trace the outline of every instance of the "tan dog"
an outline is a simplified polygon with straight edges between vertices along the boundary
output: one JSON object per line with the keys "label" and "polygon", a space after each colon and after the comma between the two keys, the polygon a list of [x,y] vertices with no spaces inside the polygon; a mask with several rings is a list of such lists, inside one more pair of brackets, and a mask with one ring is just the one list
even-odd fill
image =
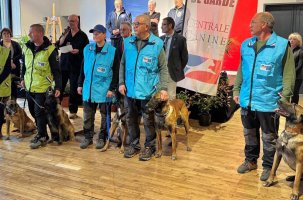
{"label": "tan dog", "polygon": [[291,200],[299,200],[299,190],[300,182],[302,174],[303,152],[303,108],[299,105],[282,102],[278,102],[279,106],[279,110],[277,112],[282,116],[286,117],[286,122],[285,129],[279,136],[277,140],[276,149],[273,166],[268,180],[265,182],[264,186],[267,187],[271,186],[273,184],[275,175],[276,175],[276,171],[279,165],[282,158],[289,166],[292,169],[296,171],[295,179],[291,196]]}
{"label": "tan dog", "polygon": [[177,123],[177,119],[181,117],[182,121],[183,121],[186,133],[187,143],[187,151],[191,151],[189,144],[189,139],[188,135],[189,127],[189,112],[183,100],[177,99],[166,101],[162,101],[160,97],[160,93],[156,93],[146,105],[146,109],[155,110],[156,127],[157,139],[157,152],[156,157],[162,157],[162,142],[161,129],[166,127],[171,135],[172,143],[172,161],[177,159],[176,151],[177,145],[176,137],[177,131],[176,125]]}
{"label": "tan dog", "polygon": [[55,96],[55,92],[53,88],[49,87],[47,93],[46,91],[45,109],[47,116],[47,122],[51,132],[52,138],[55,141],[59,143],[57,144],[62,144],[63,141],[74,140],[74,134],[75,130],[74,127],[68,117],[68,116],[61,106],[58,102],[56,97]]}
{"label": "tan dog", "polygon": [[[124,153],[124,148],[126,140],[127,132],[127,128],[125,116],[126,115],[126,111],[124,107],[124,97],[122,96],[120,96],[119,100],[117,103],[117,111],[112,121],[112,123],[110,129],[110,138],[112,138],[113,137],[115,132],[119,132],[118,135],[120,134],[122,141],[118,141],[118,146],[121,145],[119,153]],[[101,150],[103,152],[107,150],[109,146],[110,140],[108,137],[104,146]]]}
{"label": "tan dog", "polygon": [[24,110],[13,100],[8,100],[5,107],[6,125],[8,139],[10,135],[10,122],[11,122],[15,125],[13,126],[19,130],[22,137],[26,137],[31,135],[36,129],[36,127],[33,121],[29,118]]}

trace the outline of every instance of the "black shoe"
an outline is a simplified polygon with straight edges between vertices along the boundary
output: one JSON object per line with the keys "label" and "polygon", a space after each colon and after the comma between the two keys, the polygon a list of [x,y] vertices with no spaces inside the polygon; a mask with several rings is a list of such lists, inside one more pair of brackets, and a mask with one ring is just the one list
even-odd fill
{"label": "black shoe", "polygon": [[152,156],[155,152],[155,150],[153,148],[149,147],[145,147],[145,148],[141,154],[139,156],[139,160],[142,161],[146,161],[150,160]]}
{"label": "black shoe", "polygon": [[[286,181],[290,182],[294,182],[295,178],[295,176],[287,176],[286,179]],[[301,182],[303,179],[303,175],[301,178]]]}
{"label": "black shoe", "polygon": [[131,158],[135,156],[135,155],[139,153],[139,149],[134,148],[133,146],[129,146],[125,151],[124,153],[124,157],[127,158]]}
{"label": "black shoe", "polygon": [[93,144],[93,143],[92,139],[87,139],[85,138],[80,144],[80,148],[82,149],[86,149],[88,146]]}
{"label": "black shoe", "polygon": [[102,149],[104,147],[105,143],[103,139],[98,139],[96,142],[96,149]]}
{"label": "black shoe", "polygon": [[[40,140],[38,139],[43,137],[39,134],[36,134],[33,139],[30,140],[30,143],[36,143],[37,140]],[[45,137],[47,142],[49,140],[49,136],[47,135]]]}
{"label": "black shoe", "polygon": [[40,147],[46,146],[47,144],[47,139],[46,137],[42,137],[38,135],[32,140],[32,142],[30,144],[30,148],[32,149],[36,149]]}

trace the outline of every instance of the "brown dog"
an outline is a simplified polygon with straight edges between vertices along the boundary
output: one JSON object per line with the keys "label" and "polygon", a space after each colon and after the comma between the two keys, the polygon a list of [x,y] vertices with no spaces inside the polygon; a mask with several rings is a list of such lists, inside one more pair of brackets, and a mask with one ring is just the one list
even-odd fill
{"label": "brown dog", "polygon": [[[124,107],[124,97],[122,96],[120,96],[118,101],[117,104],[117,111],[112,121],[111,127],[109,133],[110,131],[110,138],[112,138],[117,129],[118,135],[117,133],[118,137],[121,136],[122,142],[118,141],[118,146],[121,145],[119,153],[124,153],[124,148],[126,140],[127,133],[126,118],[125,120],[126,111]],[[107,150],[109,146],[110,140],[108,137],[104,146],[101,150],[103,152]]]}
{"label": "brown dog", "polygon": [[36,129],[36,127],[33,121],[29,118],[24,110],[13,100],[8,100],[5,107],[6,124],[7,134],[9,140],[10,132],[10,122],[11,122],[15,125],[13,126],[19,130],[22,137],[26,137],[31,135]]}
{"label": "brown dog", "polygon": [[303,108],[299,105],[282,102],[278,102],[279,106],[279,110],[277,112],[284,117],[286,117],[286,122],[285,129],[280,135],[278,139],[277,138],[276,152],[272,169],[269,178],[263,186],[268,187],[273,184],[275,175],[276,175],[276,171],[280,163],[282,156],[284,161],[288,164],[290,168],[296,171],[295,179],[291,196],[291,200],[299,200],[299,190],[300,182],[302,174],[303,152]]}
{"label": "brown dog", "polygon": [[68,117],[68,116],[61,106],[58,102],[56,97],[55,96],[55,92],[53,88],[49,87],[46,93],[45,108],[45,109],[47,116],[47,122],[51,132],[52,139],[60,144],[64,141],[73,140],[74,138],[74,131],[75,133],[74,127]]}
{"label": "brown dog", "polygon": [[156,93],[150,100],[146,105],[146,109],[155,110],[156,129],[157,137],[157,148],[158,148],[157,152],[156,157],[162,157],[162,142],[161,129],[167,128],[171,135],[172,143],[172,160],[177,160],[176,151],[177,145],[176,138],[177,130],[176,125],[177,119],[181,117],[182,121],[183,121],[186,133],[187,143],[187,151],[191,151],[189,144],[189,139],[188,135],[189,127],[189,112],[183,100],[177,99],[166,101],[162,101],[160,97],[160,93]]}

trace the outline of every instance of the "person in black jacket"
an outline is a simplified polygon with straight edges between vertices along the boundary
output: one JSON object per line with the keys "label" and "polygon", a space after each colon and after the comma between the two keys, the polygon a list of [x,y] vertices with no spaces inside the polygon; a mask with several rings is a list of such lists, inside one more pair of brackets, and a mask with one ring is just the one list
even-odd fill
{"label": "person in black jacket", "polygon": [[121,44],[121,40],[123,40],[120,34],[120,30],[119,29],[122,22],[127,21],[130,23],[132,23],[132,18],[131,13],[125,10],[123,6],[123,1],[121,0],[115,0],[114,2],[115,8],[109,15],[107,20],[106,27],[110,34],[111,43],[117,50],[117,52],[120,59],[122,56],[121,48],[119,45]]}
{"label": "person in black jacket", "polygon": [[293,33],[289,35],[288,39],[290,43],[292,51],[293,51],[295,62],[296,74],[296,78],[294,90],[292,99],[291,100],[292,103],[294,103],[298,104],[299,100],[299,94],[300,88],[302,84],[303,80],[303,50],[301,49],[302,45],[302,38],[300,34],[298,33]]}
{"label": "person in black jacket", "polygon": [[166,34],[160,37],[164,42],[164,47],[166,55],[167,64],[169,73],[168,90],[169,95],[170,99],[174,99],[176,96],[176,85],[178,81],[180,81],[185,78],[184,73],[184,69],[188,61],[188,52],[187,47],[186,38],[175,32],[174,29],[175,24],[174,20],[170,17],[167,17],[163,19],[161,29],[162,27],[162,32]]}
{"label": "person in black jacket", "polygon": [[12,33],[10,29],[8,28],[3,28],[1,31],[0,35],[2,40],[1,39],[0,45],[2,46],[10,49],[11,55],[10,60],[11,58],[11,68],[12,66],[11,73],[12,80],[11,89],[11,99],[15,100],[17,99],[18,91],[17,84],[20,80],[20,61],[19,61],[22,57],[22,50],[18,42],[12,40]]}
{"label": "person in black jacket", "polygon": [[63,93],[65,89],[66,85],[69,79],[70,84],[69,103],[69,119],[73,119],[77,118],[78,105],[81,103],[81,96],[77,92],[78,83],[78,79],[80,74],[81,66],[82,61],[83,63],[83,49],[89,42],[87,35],[79,28],[79,20],[78,16],[73,14],[68,17],[68,21],[69,25],[65,30],[60,39],[56,42],[56,46],[60,48],[64,46],[71,45],[73,50],[67,53],[62,53],[60,59],[60,66],[62,74],[62,87],[60,99],[61,101],[63,98]]}

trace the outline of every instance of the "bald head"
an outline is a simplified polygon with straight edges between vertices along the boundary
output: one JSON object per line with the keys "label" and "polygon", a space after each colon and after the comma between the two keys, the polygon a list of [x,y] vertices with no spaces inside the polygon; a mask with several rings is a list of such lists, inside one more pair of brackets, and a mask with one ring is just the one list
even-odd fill
{"label": "bald head", "polygon": [[147,25],[149,29],[151,25],[150,17],[148,15],[142,14],[144,15],[138,15],[136,18],[141,22],[139,23],[143,23]]}
{"label": "bald head", "polygon": [[73,14],[68,17],[68,22],[71,29],[72,30],[77,31],[79,28],[79,20],[78,15]]}

